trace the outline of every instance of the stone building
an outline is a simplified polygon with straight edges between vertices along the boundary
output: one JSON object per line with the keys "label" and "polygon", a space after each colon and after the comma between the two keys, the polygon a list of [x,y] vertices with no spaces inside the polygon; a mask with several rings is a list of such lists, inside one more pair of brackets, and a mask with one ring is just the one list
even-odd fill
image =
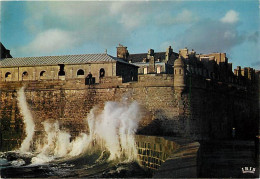
{"label": "stone building", "polygon": [[[225,53],[220,53],[200,54],[196,54],[195,50],[190,51],[186,48],[179,50],[179,57],[183,60],[185,73],[184,74],[186,79],[188,75],[189,76],[197,76],[198,78],[217,81],[227,83],[241,85],[246,86],[248,82],[249,83],[250,83],[254,82],[256,78],[255,71],[253,68],[246,67],[242,69],[239,65],[234,71],[233,73],[232,68],[232,63],[229,63]],[[180,73],[176,70],[174,70],[174,75]]]}
{"label": "stone building", "polygon": [[149,48],[148,53],[130,54],[125,46],[119,45],[119,47],[117,47],[117,57],[120,58],[124,59],[130,63],[131,63],[139,67],[138,72],[138,74],[173,74],[173,68],[174,60],[178,58],[178,53],[173,52],[173,50],[170,45],[166,50],[166,52],[154,52],[154,50]]}
{"label": "stone building", "polygon": [[[133,64],[130,64],[122,59],[113,57],[105,53],[106,54],[91,54],[75,55],[53,56],[34,57],[16,58],[5,58],[1,59],[0,64],[0,81],[26,81],[30,80],[34,81],[39,80],[57,80],[76,79],[80,79],[85,78],[87,83],[99,83],[100,80],[105,77],[115,77],[117,76],[122,77],[123,82],[133,81],[137,80],[137,73],[138,67]],[[91,82],[86,80],[92,78]],[[7,57],[11,57],[10,55]]]}
{"label": "stone building", "polygon": [[[135,65],[139,67],[138,72],[139,75],[154,74],[174,74],[175,82],[181,75],[184,79],[183,83],[187,77],[192,76],[197,76],[198,78],[211,80],[223,82],[227,83],[231,83],[244,86],[255,81],[255,69],[248,67],[242,69],[239,65],[233,72],[232,68],[232,63],[229,63],[227,58],[226,53],[220,53],[198,54],[193,50],[189,51],[187,47],[179,50],[179,53],[174,52],[170,45],[166,50],[166,52],[156,52],[152,49],[148,49],[148,53],[143,53],[133,54],[129,53],[126,46],[120,44],[117,48],[117,58],[120,58],[125,61]],[[181,62],[179,59],[182,59],[183,65],[182,74],[179,74],[179,63]],[[178,65],[176,67],[174,62],[178,59]]]}

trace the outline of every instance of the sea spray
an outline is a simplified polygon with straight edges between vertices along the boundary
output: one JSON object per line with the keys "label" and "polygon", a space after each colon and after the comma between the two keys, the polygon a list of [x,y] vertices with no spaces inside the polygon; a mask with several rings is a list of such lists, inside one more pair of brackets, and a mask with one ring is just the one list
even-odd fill
{"label": "sea spray", "polygon": [[[130,161],[136,159],[136,150],[134,138],[134,135],[138,127],[138,124],[142,117],[140,110],[140,106],[135,101],[130,104],[126,102],[112,102],[110,101],[105,104],[104,110],[99,114],[96,112],[92,112],[91,118],[88,118],[88,121],[91,135],[96,137],[97,142],[104,142],[106,148],[110,153],[110,160],[117,159],[126,159]],[[97,110],[95,107],[93,110]]]}
{"label": "sea spray", "polygon": [[35,126],[32,115],[27,104],[26,99],[25,93],[24,91],[24,87],[22,87],[18,92],[18,105],[20,110],[23,117],[23,119],[25,126],[25,130],[26,136],[22,143],[20,149],[18,149],[22,152],[26,152],[30,151],[30,148],[31,144],[34,134]]}
{"label": "sea spray", "polygon": [[82,133],[72,141],[70,141],[71,137],[71,136],[68,132],[60,130],[59,122],[55,121],[54,123],[47,120],[42,123],[44,127],[45,135],[44,140],[43,138],[44,144],[38,144],[37,149],[38,147],[38,155],[32,158],[32,163],[35,164],[39,164],[49,162],[57,158],[64,157],[71,157],[76,156],[81,154],[87,146],[88,140],[90,140],[91,139],[87,137],[87,134]]}
{"label": "sea spray", "polygon": [[82,133],[73,140],[71,142],[71,136],[68,132],[60,130],[59,121],[51,122],[47,120],[43,122],[45,133],[44,144],[40,146],[39,154],[31,160],[35,164],[49,162],[56,158],[63,157],[72,157],[77,156],[85,152],[92,153],[94,148],[98,148],[102,151],[106,149],[110,154],[109,160],[131,161],[135,160],[137,153],[135,144],[134,135],[138,127],[138,124],[142,117],[139,104],[137,102],[127,103],[126,101],[120,102],[112,102],[110,101],[105,103],[104,109],[102,110],[95,106],[90,112],[86,120],[86,124],[88,127],[88,133]]}

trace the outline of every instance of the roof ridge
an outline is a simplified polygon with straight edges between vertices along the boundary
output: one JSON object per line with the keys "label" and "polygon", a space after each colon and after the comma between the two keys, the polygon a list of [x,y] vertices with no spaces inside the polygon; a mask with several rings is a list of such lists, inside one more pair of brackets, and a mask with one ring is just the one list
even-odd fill
{"label": "roof ridge", "polygon": [[136,53],[134,54],[128,54],[131,55],[137,55],[144,54],[148,54],[146,53]]}
{"label": "roof ridge", "polygon": [[12,59],[23,58],[21,59],[28,58],[40,58],[53,57],[57,57],[72,56],[76,56],[91,55],[107,55],[109,54],[99,53],[91,53],[89,54],[76,54],[70,55],[72,54],[66,55],[55,55],[51,56],[53,55],[45,56],[34,56],[24,57],[20,57],[6,58],[1,59],[1,60],[8,59]]}
{"label": "roof ridge", "polygon": [[71,55],[51,56],[31,57],[25,57],[9,58],[1,59],[0,67],[3,66],[31,66],[44,65],[63,64],[68,64],[87,63],[106,62],[117,62],[115,61],[121,62],[121,60],[117,58],[107,54],[103,53],[99,53],[97,54],[81,54]]}
{"label": "roof ridge", "polygon": [[[128,54],[131,55],[135,55],[148,54],[148,52],[146,53],[140,53]],[[154,52],[154,54],[159,53],[167,53],[165,52]]]}

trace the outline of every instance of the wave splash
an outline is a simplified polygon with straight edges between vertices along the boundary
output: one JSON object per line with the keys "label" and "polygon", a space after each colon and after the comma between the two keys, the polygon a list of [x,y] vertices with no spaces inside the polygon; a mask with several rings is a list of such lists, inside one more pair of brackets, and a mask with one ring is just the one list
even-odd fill
{"label": "wave splash", "polygon": [[23,141],[19,150],[22,152],[29,152],[30,150],[31,144],[33,139],[35,127],[34,121],[31,113],[26,101],[26,98],[24,90],[25,87],[22,87],[18,92],[18,98],[17,96],[18,102],[18,106],[20,109],[21,113],[23,117],[23,119],[25,126],[26,137],[25,138]]}
{"label": "wave splash", "polygon": [[[130,162],[136,160],[137,153],[135,144],[134,135],[138,128],[138,124],[142,117],[139,104],[136,101],[129,103],[125,100],[118,102],[114,102],[110,101],[106,102],[103,109],[96,107],[92,109],[86,119],[86,125],[88,129],[88,133],[82,133],[73,140],[71,142],[71,136],[69,132],[60,129],[59,121],[52,122],[47,120],[42,123],[44,127],[45,135],[42,139],[36,139],[41,142],[35,142],[35,146],[36,150],[33,152],[37,155],[31,159],[31,164],[40,164],[47,163],[56,159],[63,158],[71,158],[86,153],[90,154],[94,152],[94,150],[105,151],[109,153],[108,160],[126,161]],[[26,102],[26,99],[23,86],[18,93],[18,104],[22,113],[26,129],[26,133],[27,135],[22,144],[20,150],[22,152],[32,151],[32,147],[31,144],[33,139],[35,126],[32,115]]]}

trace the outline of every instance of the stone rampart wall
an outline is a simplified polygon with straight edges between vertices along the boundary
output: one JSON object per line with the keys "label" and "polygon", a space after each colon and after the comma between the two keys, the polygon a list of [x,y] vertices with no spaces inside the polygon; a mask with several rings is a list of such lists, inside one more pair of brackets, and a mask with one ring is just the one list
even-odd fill
{"label": "stone rampart wall", "polygon": [[[113,78],[109,79],[104,79],[100,84],[90,85],[85,85],[84,79],[72,80],[53,80],[18,82],[12,82],[0,83],[0,100],[1,138],[3,146],[8,143],[4,140],[13,141],[14,146],[20,143],[20,140],[24,138],[24,134],[22,118],[20,111],[17,105],[17,91],[24,85],[27,102],[36,122],[36,130],[39,134],[43,129],[41,122],[48,120],[58,120],[64,130],[69,130],[75,137],[79,132],[87,130],[85,120],[89,112],[94,106],[98,105],[102,108],[106,101],[120,101],[122,97],[126,97],[131,101],[135,100],[140,104],[144,116],[140,124],[138,134],[182,136],[198,139],[219,138],[230,138],[232,134],[232,129],[235,128],[236,132],[236,136],[254,135],[257,127],[258,130],[259,108],[258,104],[259,94],[251,92],[255,89],[244,89],[226,84],[193,78],[187,80],[187,86],[185,90],[180,93],[176,91],[173,85],[173,75],[139,75],[138,82],[122,83],[120,79]],[[9,143],[8,147],[13,146]]]}
{"label": "stone rampart wall", "polygon": [[26,101],[32,113],[36,126],[36,134],[44,130],[42,122],[48,120],[53,121],[58,120],[61,128],[64,130],[69,131],[75,137],[79,132],[88,130],[87,129],[85,121],[90,110],[95,106],[103,107],[106,101],[121,101],[122,97],[127,97],[131,103],[131,101],[135,100],[140,104],[142,111],[144,117],[140,124],[141,128],[150,124],[153,119],[168,116],[167,118],[173,118],[176,114],[176,105],[174,95],[173,86],[163,86],[159,87],[155,86],[144,86],[133,83],[118,83],[118,85],[110,85],[105,83],[94,85],[84,85],[84,79],[75,81],[74,80],[56,81],[26,82],[10,82],[1,84],[0,97],[0,111],[1,127],[2,143],[5,144],[5,140],[14,140],[17,145],[17,140],[19,145],[20,139],[24,138],[22,116],[17,104],[17,91],[23,86],[25,86]]}

